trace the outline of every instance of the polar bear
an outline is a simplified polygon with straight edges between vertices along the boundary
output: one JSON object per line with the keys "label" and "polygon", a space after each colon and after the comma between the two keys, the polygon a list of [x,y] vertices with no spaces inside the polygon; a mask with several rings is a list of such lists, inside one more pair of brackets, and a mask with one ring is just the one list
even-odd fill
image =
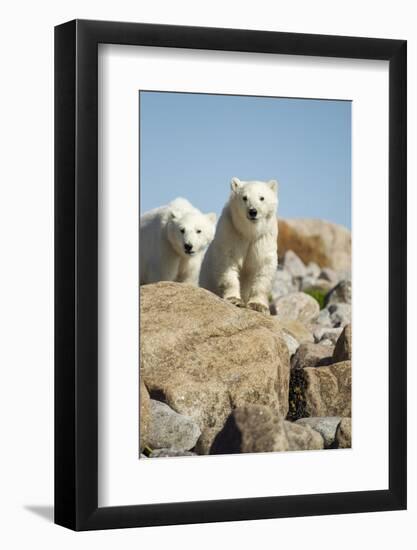
{"label": "polar bear", "polygon": [[276,210],[278,205],[277,182],[273,180],[267,182],[255,181],[241,181],[235,177],[231,181],[231,193],[219,219],[214,239],[207,250],[200,272],[200,285],[237,306],[246,307],[264,313],[269,314],[269,302],[268,297],[277,268],[277,240],[278,232]]}
{"label": "polar bear", "polygon": [[140,219],[140,245],[139,256],[140,284],[154,283],[160,281],[172,281],[188,283],[198,285],[199,273],[204,252],[214,236],[216,217],[215,213],[203,214],[187,200],[183,198],[178,198],[167,205],[154,209],[143,214]]}

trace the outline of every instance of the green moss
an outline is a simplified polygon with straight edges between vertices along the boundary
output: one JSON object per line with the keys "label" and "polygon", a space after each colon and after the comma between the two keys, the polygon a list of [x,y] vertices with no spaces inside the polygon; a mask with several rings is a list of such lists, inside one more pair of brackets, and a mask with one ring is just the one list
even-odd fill
{"label": "green moss", "polygon": [[320,307],[320,309],[323,309],[325,305],[325,299],[326,293],[323,291],[316,289],[310,289],[303,291],[307,294],[314,298],[318,303]]}

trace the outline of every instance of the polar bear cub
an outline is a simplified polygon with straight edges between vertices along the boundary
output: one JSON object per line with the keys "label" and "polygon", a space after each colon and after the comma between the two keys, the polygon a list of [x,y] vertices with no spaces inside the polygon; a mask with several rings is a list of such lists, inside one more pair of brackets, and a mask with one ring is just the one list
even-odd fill
{"label": "polar bear cub", "polygon": [[204,252],[214,236],[216,217],[214,213],[204,214],[185,199],[178,198],[167,205],[152,210],[142,215],[140,221],[140,245],[139,256],[140,284],[154,283],[160,281],[172,281],[188,283],[198,285],[199,273]]}
{"label": "polar bear cub", "polygon": [[241,181],[235,177],[231,180],[231,193],[219,219],[214,239],[208,249],[202,264],[199,285],[240,307],[247,307],[263,313],[269,313],[269,302],[268,298],[277,266],[277,238],[278,232],[276,210],[278,205],[277,182],[273,180],[267,182],[255,181]]}

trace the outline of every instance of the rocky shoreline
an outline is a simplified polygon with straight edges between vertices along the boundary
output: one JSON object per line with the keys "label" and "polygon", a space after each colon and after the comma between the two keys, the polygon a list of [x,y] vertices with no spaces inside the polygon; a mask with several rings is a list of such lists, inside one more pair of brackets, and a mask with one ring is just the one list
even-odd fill
{"label": "rocky shoreline", "polygon": [[[206,290],[179,283],[165,282],[141,286],[141,331],[140,448],[142,457],[188,456],[213,454],[348,448],[351,444],[351,284],[348,259],[339,254],[333,267],[321,266],[311,259],[306,263],[292,249],[287,249],[280,259],[270,298],[270,316],[230,305]],[[291,238],[295,240],[293,228]]]}

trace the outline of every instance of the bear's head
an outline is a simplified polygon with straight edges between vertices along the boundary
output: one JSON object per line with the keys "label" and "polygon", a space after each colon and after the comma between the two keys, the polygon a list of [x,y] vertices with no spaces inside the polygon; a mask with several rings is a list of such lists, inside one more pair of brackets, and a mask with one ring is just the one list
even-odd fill
{"label": "bear's head", "polygon": [[216,218],[216,214],[212,213],[204,214],[195,209],[184,211],[175,208],[171,210],[167,226],[169,241],[177,253],[182,257],[189,258],[203,251],[210,243],[214,237]]}
{"label": "bear's head", "polygon": [[276,217],[276,211],[278,204],[278,195],[277,197],[278,184],[274,179],[267,182],[257,181],[242,181],[235,177],[231,181],[231,194],[229,202],[232,209],[233,216],[242,227],[250,225],[256,226],[260,225],[264,222]]}

